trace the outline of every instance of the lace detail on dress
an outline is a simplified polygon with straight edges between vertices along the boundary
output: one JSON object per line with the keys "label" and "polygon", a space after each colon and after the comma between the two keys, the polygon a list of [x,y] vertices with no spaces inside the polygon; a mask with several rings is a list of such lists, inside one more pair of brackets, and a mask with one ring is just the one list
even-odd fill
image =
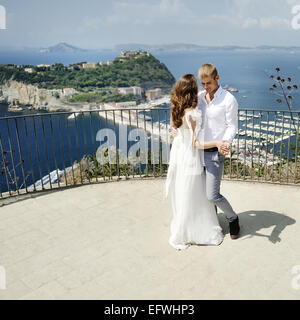
{"label": "lace detail on dress", "polygon": [[[202,125],[202,113],[201,111],[197,109],[193,109],[186,112],[184,118],[185,116],[185,120],[192,134],[194,135],[195,139],[201,139],[199,136],[200,133],[203,128]],[[194,122],[195,120],[195,128],[192,127],[192,124],[190,120],[190,116]]]}

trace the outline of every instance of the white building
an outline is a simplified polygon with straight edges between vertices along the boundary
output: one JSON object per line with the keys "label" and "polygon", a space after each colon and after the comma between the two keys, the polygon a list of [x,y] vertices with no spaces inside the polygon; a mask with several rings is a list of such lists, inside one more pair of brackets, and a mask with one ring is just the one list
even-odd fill
{"label": "white building", "polygon": [[73,88],[65,88],[61,91],[63,91],[63,95],[65,96],[69,96],[74,94],[78,92]]}
{"label": "white building", "polygon": [[33,71],[33,68],[25,68],[24,71],[28,73],[33,73],[34,69]]}
{"label": "white building", "polygon": [[145,55],[149,56],[149,53],[141,51],[142,50],[138,50],[136,51],[121,51],[119,55],[119,57],[125,58],[124,57],[136,56]]}
{"label": "white building", "polygon": [[162,89],[158,88],[151,90],[147,90],[146,92],[146,96],[147,100],[151,100],[156,99],[162,96]]}
{"label": "white building", "polygon": [[43,67],[47,68],[51,67],[51,65],[45,64],[40,64],[36,66],[40,68],[41,67]]}
{"label": "white building", "polygon": [[118,91],[119,93],[124,95],[129,94],[133,94],[139,96],[141,96],[143,91],[144,90],[140,87],[135,87],[136,86],[132,87],[122,87],[118,88]]}
{"label": "white building", "polygon": [[99,65],[110,65],[113,63],[111,61],[108,61],[104,62],[99,62]]}
{"label": "white building", "polygon": [[97,67],[97,63],[83,63],[82,66],[83,69],[91,69],[92,67],[92,69]]}

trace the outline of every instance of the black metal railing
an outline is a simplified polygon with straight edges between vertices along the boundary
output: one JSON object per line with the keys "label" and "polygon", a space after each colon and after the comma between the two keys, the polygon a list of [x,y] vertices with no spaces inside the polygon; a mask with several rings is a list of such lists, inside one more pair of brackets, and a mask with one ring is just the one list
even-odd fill
{"label": "black metal railing", "polygon": [[[0,198],[4,198],[44,190],[64,188],[70,186],[132,178],[161,177],[167,173],[170,148],[169,121],[171,110],[167,107],[141,108],[130,108],[35,114],[31,114],[0,118]],[[300,167],[299,124],[300,112],[295,112],[268,110],[248,110],[239,110],[239,130],[232,144],[230,155],[226,157],[223,179],[266,182],[283,184],[300,185]]]}
{"label": "black metal railing", "polygon": [[239,110],[239,130],[233,142],[230,155],[226,160],[223,179],[231,179],[253,181],[284,184],[300,185],[300,170],[299,125],[300,112],[296,112],[265,110]]}

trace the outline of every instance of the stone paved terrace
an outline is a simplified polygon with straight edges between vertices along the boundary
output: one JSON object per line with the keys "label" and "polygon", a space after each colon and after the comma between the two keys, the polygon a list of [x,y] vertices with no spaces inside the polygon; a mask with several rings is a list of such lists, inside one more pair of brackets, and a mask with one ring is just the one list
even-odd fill
{"label": "stone paved terrace", "polygon": [[[298,221],[300,214],[300,187],[229,181],[222,181],[222,191],[229,199],[239,215],[241,224],[241,237],[236,240],[231,240],[228,233],[228,226],[223,215],[219,214],[220,223],[226,235],[221,246],[192,246],[183,251],[177,251],[168,244],[170,222],[172,214],[170,200],[162,199],[163,179],[134,180],[88,185],[52,192],[0,207],[0,265],[4,266],[6,273],[6,290],[0,290],[0,299],[221,299],[300,299],[300,282],[297,277],[300,273],[300,228]],[[293,266],[296,273],[292,273]]]}

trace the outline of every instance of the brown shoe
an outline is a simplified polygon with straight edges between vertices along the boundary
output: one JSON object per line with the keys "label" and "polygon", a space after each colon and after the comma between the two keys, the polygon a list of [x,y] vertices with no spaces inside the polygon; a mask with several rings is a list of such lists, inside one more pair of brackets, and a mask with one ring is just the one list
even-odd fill
{"label": "brown shoe", "polygon": [[237,217],[236,219],[231,222],[229,222],[230,234],[231,239],[237,239],[238,237],[238,236],[240,229],[239,222],[239,218]]}

